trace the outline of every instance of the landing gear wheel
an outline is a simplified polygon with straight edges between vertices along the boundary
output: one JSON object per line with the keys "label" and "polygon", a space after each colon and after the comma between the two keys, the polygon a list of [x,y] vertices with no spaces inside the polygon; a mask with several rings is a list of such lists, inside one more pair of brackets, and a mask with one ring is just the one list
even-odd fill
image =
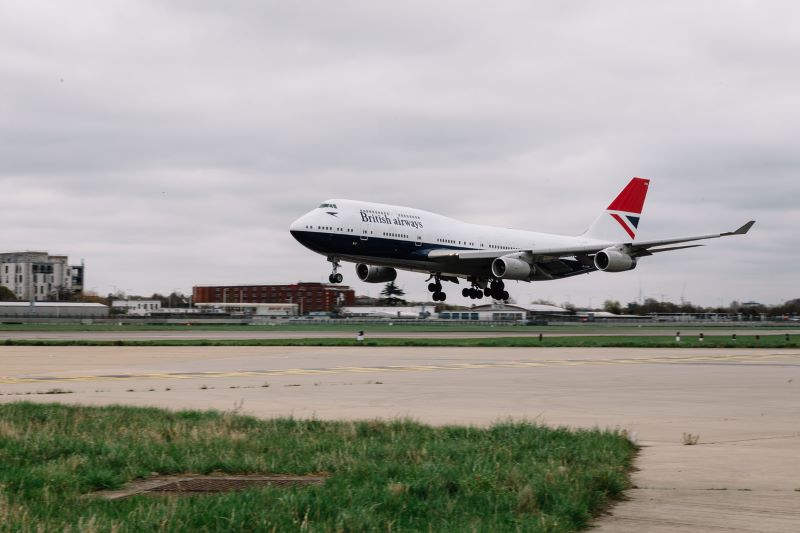
{"label": "landing gear wheel", "polygon": [[467,288],[463,288],[465,289],[462,289],[462,296],[465,297],[471,297],[471,290]]}
{"label": "landing gear wheel", "polygon": [[329,276],[329,282],[332,284],[337,284],[343,282],[343,276],[337,272],[340,267],[340,262],[339,258],[335,257],[329,257],[328,261],[332,263],[332,272]]}
{"label": "landing gear wheel", "polygon": [[486,296],[490,297],[495,300],[506,300],[510,297],[508,292],[504,290],[505,285],[502,279],[495,278],[491,282],[490,286],[485,289]]}
{"label": "landing gear wheel", "polygon": [[434,281],[428,284],[428,290],[432,293],[432,297],[433,301],[443,301],[447,298],[444,292],[442,292],[442,286],[439,274],[435,273],[431,273],[431,277],[427,279],[429,282],[432,278]]}

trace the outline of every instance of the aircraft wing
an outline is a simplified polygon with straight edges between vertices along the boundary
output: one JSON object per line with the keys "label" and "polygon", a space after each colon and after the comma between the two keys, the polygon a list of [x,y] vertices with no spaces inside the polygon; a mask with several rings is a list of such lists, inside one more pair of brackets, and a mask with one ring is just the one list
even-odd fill
{"label": "aircraft wing", "polygon": [[665,248],[658,248],[656,247],[669,245],[723,237],[735,235],[743,235],[749,232],[756,221],[749,221],[734,231],[720,233],[701,235],[659,240],[626,243],[625,246],[629,247],[632,255],[649,255],[652,253],[677,249],[681,249],[700,245],[685,246]]}
{"label": "aircraft wing", "polygon": [[428,254],[427,258],[434,261],[447,262],[457,260],[472,261],[493,260],[499,257],[512,256],[520,256],[532,263],[566,257],[589,256],[609,247],[618,247],[635,257],[652,255],[654,253],[703,246],[698,244],[679,246],[667,246],[670,245],[729,236],[746,234],[756,221],[750,221],[734,231],[658,240],[634,242],[600,242],[584,245],[524,250],[508,250],[486,251],[439,249],[431,250]]}

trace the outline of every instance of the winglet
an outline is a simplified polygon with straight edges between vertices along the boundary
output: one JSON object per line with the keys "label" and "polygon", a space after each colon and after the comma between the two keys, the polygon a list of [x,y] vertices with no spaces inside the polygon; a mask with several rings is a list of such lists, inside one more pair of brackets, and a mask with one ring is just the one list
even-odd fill
{"label": "winglet", "polygon": [[755,221],[751,220],[736,230],[735,231],[722,233],[721,236],[739,235],[743,235],[747,233],[755,223]]}

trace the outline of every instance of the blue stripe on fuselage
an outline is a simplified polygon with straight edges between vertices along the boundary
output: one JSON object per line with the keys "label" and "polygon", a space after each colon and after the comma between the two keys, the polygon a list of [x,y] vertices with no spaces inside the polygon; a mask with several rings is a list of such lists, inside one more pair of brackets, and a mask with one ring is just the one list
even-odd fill
{"label": "blue stripe on fuselage", "polygon": [[434,249],[472,250],[473,248],[455,246],[451,245],[423,243],[419,247],[412,241],[370,236],[363,241],[359,235],[353,234],[342,234],[294,230],[290,232],[297,241],[313,251],[321,254],[333,256],[342,255],[351,255],[368,256],[387,259],[414,260],[427,260],[428,253]]}

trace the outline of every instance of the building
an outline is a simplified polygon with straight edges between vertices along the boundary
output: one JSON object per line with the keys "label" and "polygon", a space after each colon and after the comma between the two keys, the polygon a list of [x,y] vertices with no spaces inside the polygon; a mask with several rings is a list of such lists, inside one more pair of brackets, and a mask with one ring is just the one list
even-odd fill
{"label": "building", "polygon": [[161,302],[158,300],[113,300],[111,306],[112,310],[117,312],[124,313],[130,316],[148,316],[154,312],[159,312],[161,309]]}
{"label": "building", "polygon": [[350,318],[376,318],[399,319],[421,319],[428,318],[434,310],[434,305],[426,306],[362,306],[344,307],[341,311],[344,316]]}
{"label": "building", "polygon": [[516,322],[525,320],[527,316],[527,310],[522,307],[499,303],[493,303],[488,305],[476,306],[469,309],[445,311],[439,313],[439,318],[446,320],[469,320],[492,321],[512,321]]}
{"label": "building", "polygon": [[95,303],[59,302],[0,302],[0,318],[61,318],[84,319],[107,318],[110,314],[107,306]]}
{"label": "building", "polygon": [[[230,313],[231,316],[243,315],[253,317],[286,317],[297,316],[299,309],[299,305],[294,303],[268,303],[261,302],[257,303],[196,303],[196,310],[206,313]],[[187,311],[192,310],[183,308],[183,311]]]}
{"label": "building", "polygon": [[347,286],[316,283],[301,283],[286,285],[242,285],[220,286],[193,286],[193,304],[239,304],[244,308],[246,304],[269,303],[285,303],[298,305],[298,314],[306,314],[312,312],[330,312],[339,307],[353,305],[355,298],[355,291]]}
{"label": "building", "polygon": [[527,307],[494,302],[490,304],[457,310],[443,311],[438,314],[439,318],[445,320],[469,320],[492,321],[512,321],[516,322],[530,320],[535,320],[549,317],[552,318],[568,314],[567,310],[556,306],[537,304],[532,304]]}
{"label": "building", "polygon": [[6,287],[13,292],[17,299],[23,301],[57,301],[69,299],[71,295],[82,292],[84,284],[84,265],[69,265],[67,256],[52,256],[45,252],[13,252],[11,253],[0,253],[0,284]]}

